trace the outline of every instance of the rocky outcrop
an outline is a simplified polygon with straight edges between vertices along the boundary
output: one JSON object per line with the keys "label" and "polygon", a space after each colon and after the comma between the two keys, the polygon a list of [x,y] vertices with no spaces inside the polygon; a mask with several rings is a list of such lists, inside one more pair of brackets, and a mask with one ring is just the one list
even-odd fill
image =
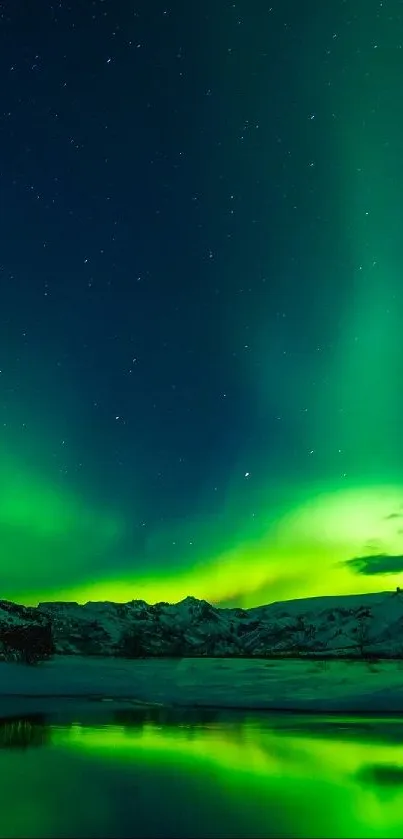
{"label": "rocky outcrop", "polygon": [[0,661],[18,661],[33,664],[50,657],[54,652],[53,635],[51,621],[37,609],[22,606],[6,601],[0,601]]}

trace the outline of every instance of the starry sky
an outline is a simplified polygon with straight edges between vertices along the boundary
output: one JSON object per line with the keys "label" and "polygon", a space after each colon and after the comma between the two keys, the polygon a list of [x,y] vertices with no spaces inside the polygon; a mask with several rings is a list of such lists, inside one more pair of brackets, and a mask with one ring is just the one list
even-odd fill
{"label": "starry sky", "polygon": [[0,596],[32,604],[44,599],[177,601],[189,594],[218,604],[249,606],[286,598],[393,588],[403,580],[403,312],[401,198],[403,187],[403,3],[399,0],[206,0],[190,3],[183,0],[56,0],[35,4],[17,0],[0,1]]}

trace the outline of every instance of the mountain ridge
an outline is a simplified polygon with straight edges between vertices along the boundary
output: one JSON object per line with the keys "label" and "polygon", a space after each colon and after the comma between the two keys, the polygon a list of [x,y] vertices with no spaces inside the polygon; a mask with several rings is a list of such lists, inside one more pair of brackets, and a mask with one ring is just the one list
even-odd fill
{"label": "mountain ridge", "polygon": [[246,609],[240,607],[222,608],[190,596],[175,604],[161,602],[151,605],[142,600],[133,600],[126,603],[115,603],[111,601],[90,601],[85,604],[68,601],[41,602],[36,606],[24,606],[7,601],[0,601],[0,657],[18,657],[18,648],[14,656],[13,645],[21,637],[35,649],[35,644],[42,644],[46,635],[55,654],[124,657],[260,657],[403,658],[403,593],[398,590],[358,595],[332,595],[276,602]]}

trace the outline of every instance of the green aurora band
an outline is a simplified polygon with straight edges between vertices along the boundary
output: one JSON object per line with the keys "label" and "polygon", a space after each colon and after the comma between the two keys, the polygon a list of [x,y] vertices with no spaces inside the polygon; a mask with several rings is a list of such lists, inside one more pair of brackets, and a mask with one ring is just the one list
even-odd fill
{"label": "green aurora band", "polygon": [[[140,598],[152,603],[160,600],[177,601],[189,594],[217,603],[237,603],[250,606],[280,598],[378,590],[383,585],[390,587],[390,577],[358,576],[344,563],[353,557],[361,555],[368,539],[373,540],[365,552],[399,554],[403,549],[398,510],[402,507],[403,492],[399,486],[365,486],[313,489],[291,509],[276,509],[265,533],[233,532],[234,543],[217,556],[209,554],[212,546],[202,544],[191,566],[153,566],[151,570],[133,560],[133,571],[128,571],[128,558],[119,556],[120,541],[125,531],[124,521],[108,515],[105,510],[88,508],[83,501],[39,477],[17,469],[15,462],[10,462],[6,471],[3,459],[0,483],[0,536],[3,555],[13,559],[3,563],[1,572],[3,597],[30,604],[46,599],[72,599],[81,602],[91,599],[124,601]],[[115,570],[98,571],[103,557],[113,551],[116,557]]]}

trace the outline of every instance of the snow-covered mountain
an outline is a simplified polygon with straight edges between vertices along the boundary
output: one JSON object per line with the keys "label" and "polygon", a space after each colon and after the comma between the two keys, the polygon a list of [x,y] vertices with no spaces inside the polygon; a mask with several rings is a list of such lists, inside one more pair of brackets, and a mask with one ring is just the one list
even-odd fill
{"label": "snow-covered mountain", "polygon": [[0,644],[7,635],[9,646],[17,630],[35,646],[51,628],[56,653],[70,654],[136,657],[145,656],[281,656],[312,655],[338,657],[403,657],[403,594],[398,591],[374,594],[320,597],[282,602],[244,610],[239,608],[223,609],[190,597],[176,604],[159,603],[153,606],[138,600],[123,604],[108,602],[92,602],[82,605],[72,602],[40,603],[38,607],[25,607],[0,600]]}

